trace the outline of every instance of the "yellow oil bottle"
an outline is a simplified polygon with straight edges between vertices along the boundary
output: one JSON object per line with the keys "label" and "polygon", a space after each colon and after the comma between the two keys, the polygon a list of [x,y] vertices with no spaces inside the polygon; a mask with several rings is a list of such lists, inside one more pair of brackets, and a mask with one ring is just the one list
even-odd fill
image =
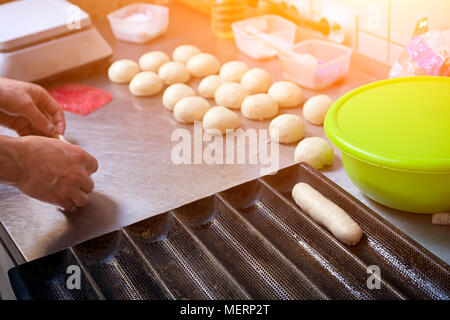
{"label": "yellow oil bottle", "polygon": [[212,29],[215,35],[220,38],[225,39],[233,39],[233,34],[231,24],[235,22],[246,18],[248,13],[248,5],[247,0],[211,0],[211,17]]}

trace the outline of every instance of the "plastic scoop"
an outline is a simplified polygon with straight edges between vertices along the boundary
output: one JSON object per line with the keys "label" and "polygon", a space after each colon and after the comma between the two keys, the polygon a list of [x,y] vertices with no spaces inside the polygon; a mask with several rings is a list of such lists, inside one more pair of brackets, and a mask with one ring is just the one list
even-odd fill
{"label": "plastic scoop", "polygon": [[256,37],[262,41],[267,45],[271,47],[277,51],[282,55],[287,56],[301,64],[306,65],[315,65],[319,64],[319,60],[313,56],[309,54],[300,54],[293,51],[290,45],[282,40],[279,39],[264,32],[259,31],[259,30],[252,26],[246,26],[245,29],[246,32]]}

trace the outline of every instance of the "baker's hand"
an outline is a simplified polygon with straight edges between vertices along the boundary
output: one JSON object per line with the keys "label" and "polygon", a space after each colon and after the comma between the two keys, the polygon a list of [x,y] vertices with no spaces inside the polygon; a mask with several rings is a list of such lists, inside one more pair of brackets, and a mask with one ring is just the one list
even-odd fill
{"label": "baker's hand", "polygon": [[21,136],[32,135],[38,135],[52,137],[56,134],[64,134],[65,128],[65,122],[64,113],[61,107],[45,89],[35,84],[3,78],[0,78],[0,124],[14,130]]}
{"label": "baker's hand", "polygon": [[33,136],[18,138],[16,158],[19,164],[20,170],[17,180],[14,184],[18,189],[29,196],[45,202],[57,205],[63,209],[69,211],[75,206],[80,207],[86,206],[88,202],[88,194],[93,191],[94,184],[90,176],[97,171],[98,167],[97,160],[91,155],[79,147],[55,139]]}

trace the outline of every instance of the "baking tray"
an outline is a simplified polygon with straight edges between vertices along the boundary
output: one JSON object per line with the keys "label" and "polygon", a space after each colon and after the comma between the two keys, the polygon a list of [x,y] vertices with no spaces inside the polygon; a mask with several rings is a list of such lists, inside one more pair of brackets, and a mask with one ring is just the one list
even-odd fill
{"label": "baking tray", "polygon": [[[17,299],[450,299],[450,267],[307,164],[300,164],[281,170],[276,174],[257,179],[75,246],[11,269],[9,275]],[[356,246],[343,245],[296,206],[290,194],[293,186],[299,182],[306,182],[347,211],[363,230],[363,237]],[[78,265],[81,271],[81,289],[68,290],[65,284],[68,276],[66,270],[69,265]],[[374,265],[380,267],[381,289],[369,289],[367,282],[369,276],[368,267]]]}

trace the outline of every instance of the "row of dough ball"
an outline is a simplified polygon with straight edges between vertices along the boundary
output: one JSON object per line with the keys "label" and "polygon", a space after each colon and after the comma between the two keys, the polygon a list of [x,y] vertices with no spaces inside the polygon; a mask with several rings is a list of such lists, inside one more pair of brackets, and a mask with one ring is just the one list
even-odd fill
{"label": "row of dough ball", "polygon": [[176,83],[186,83],[190,80],[191,76],[198,77],[203,77],[208,75],[217,73],[220,67],[220,61],[214,56],[207,53],[202,53],[200,49],[191,45],[181,45],[175,49],[172,55],[173,62],[167,54],[161,51],[155,51],[149,52],[141,56],[139,63],[141,70],[154,72],[159,74],[159,76],[167,86]]}
{"label": "row of dough ball", "polygon": [[[220,62],[211,54],[202,54],[200,50],[193,46],[180,46],[173,53],[173,62],[164,52],[156,51],[145,54],[139,59],[139,67],[133,60],[120,60],[113,64],[108,72],[112,82],[124,83],[130,81],[130,90],[134,95],[147,96],[155,94],[162,90],[163,82],[171,86],[163,94],[163,103],[166,108],[173,110],[175,119],[180,122],[187,123],[203,120],[204,129],[212,133],[225,133],[227,129],[235,129],[240,125],[237,114],[222,106],[211,107],[207,100],[197,96],[192,88],[184,84],[190,80],[191,74],[197,77],[207,76],[199,84],[199,93],[206,98],[215,98],[216,102],[235,109],[242,109],[243,115],[250,119],[261,120],[274,117],[278,112],[278,107],[293,107],[301,104],[304,99],[302,89],[288,80],[273,83],[269,74],[261,68],[250,69],[245,63],[238,61],[231,61],[220,67]],[[318,169],[333,162],[333,150],[327,141],[317,137],[302,140],[298,145],[295,152],[295,161],[306,162]],[[303,139],[305,127],[301,117],[289,114],[285,114],[276,118],[271,122],[269,130],[272,138],[281,143],[291,143]],[[303,108],[304,118],[314,124],[321,124],[332,101],[325,94],[308,99]]]}
{"label": "row of dough ball", "polygon": [[[164,94],[163,98],[163,102],[166,107],[172,105],[175,119],[180,122],[185,123],[191,123],[195,121],[203,121],[203,127],[208,134],[222,134],[229,130],[236,129],[239,125],[239,119],[236,113],[222,106],[217,106],[210,108],[210,105],[206,99],[195,95],[194,89],[184,84],[176,84],[169,87]],[[333,163],[334,153],[330,144],[324,139],[317,137],[313,137],[304,139],[305,127],[303,120],[299,116],[291,114],[283,114],[272,120],[270,124],[269,131],[271,138],[280,143],[292,143],[301,140],[295,149],[294,158],[296,162],[306,162],[316,169],[320,169]]]}
{"label": "row of dough ball", "polygon": [[[221,67],[219,75],[211,75],[204,78],[199,85],[199,94],[206,98],[214,98],[219,104],[228,103],[230,108],[239,109],[245,97],[255,94],[268,94],[275,100],[280,107],[293,107],[298,106],[304,101],[303,91],[300,87],[293,83],[288,81],[280,81],[273,83],[270,75],[266,70],[259,68],[250,69],[245,63],[238,61],[231,61],[226,63]],[[235,93],[230,97],[229,92]],[[217,100],[223,100],[223,103],[221,103]]]}
{"label": "row of dough ball", "polygon": [[195,121],[203,121],[203,126],[206,132],[210,133],[219,134],[226,133],[227,129],[233,130],[239,126],[239,119],[237,114],[230,110],[222,106],[211,107],[209,103],[205,98],[197,96],[195,91],[188,85],[181,83],[170,85],[165,91],[162,98],[163,105],[168,109],[172,111],[176,120],[183,123],[192,123]]}
{"label": "row of dough ball", "polygon": [[[231,61],[224,64],[220,69],[219,75],[210,75],[206,77],[200,82],[198,90],[201,96],[208,98],[214,98],[217,104],[223,105],[233,109],[240,109],[247,96],[255,94],[268,94],[277,103],[279,108],[286,108],[299,106],[304,100],[303,89],[289,81],[280,81],[273,83],[271,78],[266,70],[259,68],[255,68],[251,69],[244,63],[240,61]],[[303,114],[306,120],[314,124],[319,125],[323,124],[325,114],[333,101],[326,95],[320,95],[311,98],[305,104],[303,108]],[[260,108],[267,109],[263,114],[268,114],[268,118],[277,113],[270,98],[258,96],[249,101],[254,101],[258,100],[267,103]],[[259,114],[254,112],[255,108],[247,108],[253,103],[246,103],[243,112],[244,116],[248,115],[252,119],[258,119]]]}
{"label": "row of dough ball", "polygon": [[[218,59],[213,55],[201,52],[201,50],[195,46],[191,45],[181,45],[176,48],[172,54],[173,61],[171,61],[169,56],[165,53],[161,51],[154,51],[144,54],[139,60],[139,65],[142,71],[146,71],[159,72],[163,79],[166,73],[171,73],[173,78],[175,73],[180,79],[177,83],[184,83],[189,81],[190,75],[187,80],[183,80],[188,77],[185,75],[189,74],[195,77],[203,77],[211,74],[215,74],[219,71],[220,63]],[[168,85],[176,83],[169,81]]]}
{"label": "row of dough ball", "polygon": [[[203,127],[208,134],[222,134],[229,130],[236,129],[239,125],[239,119],[236,113],[222,106],[216,106],[211,109],[207,100],[201,97],[195,96],[195,91],[190,87],[184,84],[176,84],[169,87],[165,92],[163,96],[163,100],[164,106],[169,109],[173,109],[175,119],[180,122],[189,123],[196,121],[203,121]],[[269,133],[272,139],[279,143],[293,143],[301,140],[295,149],[294,158],[296,162],[306,162],[316,169],[320,169],[333,163],[334,153],[330,144],[324,139],[318,137],[314,137],[303,139],[305,134],[305,125],[303,121],[299,116],[291,114],[282,114],[271,121],[269,128]],[[252,95],[257,98],[262,95]],[[254,103],[257,105],[258,101]]]}
{"label": "row of dough ball", "polygon": [[198,77],[202,77],[219,72],[220,62],[212,54],[202,53],[196,46],[184,45],[176,48],[173,53],[173,57],[174,61],[171,61],[169,56],[165,53],[161,51],[152,51],[141,56],[138,65],[135,61],[128,59],[124,59],[116,61],[112,64],[108,70],[108,76],[112,82],[121,84],[125,83],[129,83],[130,92],[134,95],[139,96],[151,96],[161,91],[164,84],[169,85],[176,83],[185,83],[189,81],[192,75]]}
{"label": "row of dough ball", "polygon": [[[271,138],[280,143],[292,143],[301,140],[296,147],[294,154],[294,158],[296,162],[306,162],[316,169],[320,169],[333,163],[334,155],[332,147],[325,139],[318,137],[312,137],[304,139],[305,127],[303,121],[299,116],[291,114],[284,114],[273,119],[270,125],[269,130]],[[235,130],[239,125],[239,119],[236,113],[222,106],[216,106],[211,108],[207,100],[198,96],[192,95],[180,99],[175,105],[173,109],[174,116],[177,121],[184,123],[191,123],[195,121],[203,121],[203,127],[206,132],[210,134],[222,134],[229,130]],[[190,93],[195,94],[191,88],[183,84],[177,84],[173,86],[185,86],[192,90]]]}
{"label": "row of dough ball", "polygon": [[[198,90],[201,96],[208,98],[214,98],[217,104],[225,106],[232,109],[240,109],[245,117],[256,120],[262,120],[274,117],[278,112],[278,108],[291,107],[299,106],[304,100],[303,90],[295,84],[289,81],[280,81],[273,83],[271,77],[264,69],[258,68],[251,69],[244,63],[240,61],[231,61],[226,63],[222,66],[218,75],[210,75],[206,77],[200,82]],[[326,95],[319,95],[308,100],[305,104],[303,109],[303,113],[306,120],[314,124],[319,125],[323,124],[325,114],[332,102]]]}
{"label": "row of dough ball", "polygon": [[[234,109],[242,109],[243,115],[250,119],[261,120],[274,117],[278,112],[278,107],[292,107],[300,104],[304,99],[302,89],[290,81],[281,81],[273,83],[269,74],[261,68],[250,69],[245,63],[238,61],[231,61],[226,63],[220,68],[220,62],[212,55],[202,53],[197,47],[189,45],[183,45],[176,48],[173,54],[174,61],[170,61],[169,56],[161,51],[155,51],[144,54],[139,60],[139,66],[134,61],[126,59],[117,61],[112,64],[108,72],[111,80],[120,83],[127,82],[134,73],[129,86],[131,94],[138,96],[151,96],[161,91],[163,87],[163,82],[168,85],[188,82],[191,76],[191,72],[198,77],[209,75],[200,82],[199,91],[202,96],[208,98],[215,98],[217,104]],[[318,96],[307,101],[303,110],[305,119],[314,124],[322,124],[324,116],[331,102],[327,96]],[[220,75],[211,75],[220,69]],[[261,94],[253,97],[248,94]],[[261,95],[267,91],[269,95]],[[145,71],[139,72],[139,67]],[[241,81],[239,84],[232,81]],[[274,101],[278,104],[276,108]],[[184,63],[188,64],[187,68]]]}

